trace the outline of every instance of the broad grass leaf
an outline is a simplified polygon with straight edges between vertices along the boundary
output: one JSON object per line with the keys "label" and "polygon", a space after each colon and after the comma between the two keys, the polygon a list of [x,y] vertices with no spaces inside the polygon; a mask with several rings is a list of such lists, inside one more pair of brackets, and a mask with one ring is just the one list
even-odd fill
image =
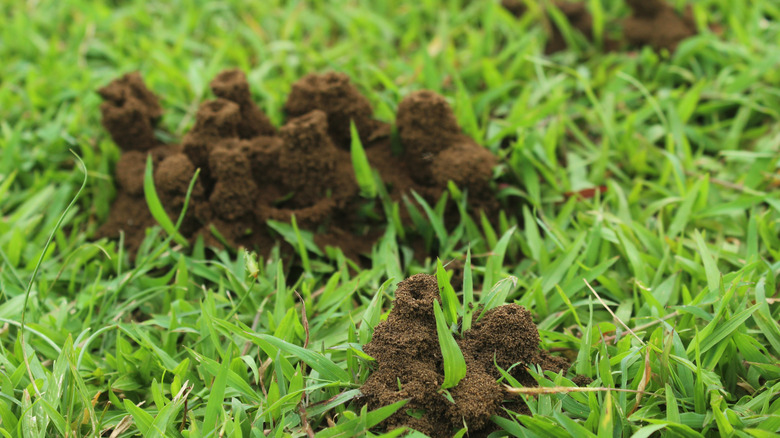
{"label": "broad grass leaf", "polygon": [[464,333],[470,329],[472,324],[473,311],[475,306],[473,292],[473,281],[471,263],[471,251],[468,249],[466,259],[463,270],[463,313],[462,332]]}
{"label": "broad grass leaf", "polygon": [[597,436],[591,432],[579,423],[575,421],[566,415],[556,411],[553,415],[560,425],[575,438],[594,438]]}
{"label": "broad grass leaf", "polygon": [[[174,397],[172,401],[163,407],[156,416],[152,425],[152,429],[166,431],[174,422],[178,413],[183,406],[192,387],[188,387],[190,382],[185,382],[185,384]],[[214,394],[212,393],[210,397]]]}
{"label": "broad grass leaf", "polygon": [[[230,369],[228,364],[227,381],[227,386],[236,391],[256,403],[262,402],[261,396],[244,380],[236,373]],[[213,359],[204,356],[191,349],[187,348],[188,351],[196,357],[198,362],[200,362],[208,373],[214,376],[219,375],[222,369],[222,364]]]}
{"label": "broad grass leaf", "polygon": [[437,259],[437,268],[436,275],[443,309],[447,324],[450,325],[456,322],[458,318],[459,308],[459,301],[449,279],[449,277],[440,259]]}
{"label": "broad grass leaf", "polygon": [[392,404],[388,405],[367,413],[364,418],[356,418],[345,422],[335,427],[324,429],[316,435],[318,438],[347,437],[361,436],[369,429],[374,427],[381,422],[392,415],[406,404],[410,400],[401,400]]}
{"label": "broad grass leaf", "polygon": [[208,434],[219,428],[217,422],[223,410],[222,406],[227,386],[228,376],[231,371],[229,367],[229,361],[225,361],[219,365],[219,370],[208,393],[208,399],[203,425],[203,431]]}
{"label": "broad grass leaf", "polygon": [[350,120],[351,146],[351,156],[353,167],[361,196],[371,199],[377,197],[377,189],[376,182],[360,138],[359,133],[355,125],[354,120]]}
{"label": "broad grass leaf", "polygon": [[724,322],[721,320],[714,320],[710,324],[716,323],[717,325],[711,335],[704,337],[701,341],[699,347],[702,355],[703,354],[708,351],[740,328],[747,319],[751,317],[758,308],[758,303],[733,315]]}
{"label": "broad grass leaf", "polygon": [[150,429],[155,420],[151,415],[127,399],[122,400],[126,411],[131,414],[138,429],[144,437],[150,437],[163,436]]}
{"label": "broad grass leaf", "polygon": [[709,250],[703,237],[700,232],[696,230],[693,237],[702,260],[704,266],[709,292],[711,294],[718,294],[720,287],[720,271],[718,270],[716,261]]}
{"label": "broad grass leaf", "polygon": [[532,432],[541,437],[571,438],[570,437],[569,433],[558,425],[552,423],[551,419],[540,416],[530,416],[522,415],[517,417],[519,421]]}
{"label": "broad grass leaf", "polygon": [[443,217],[437,214],[434,209],[430,207],[426,200],[415,191],[411,191],[414,198],[424,210],[429,220],[429,224],[432,228],[439,242],[442,249],[447,247],[448,234],[445,227]]}
{"label": "broad grass leaf", "polygon": [[164,230],[178,243],[186,247],[189,245],[187,240],[180,234],[165,210],[157,194],[154,183],[152,158],[151,154],[148,154],[144,178],[144,194],[151,214]]}
{"label": "broad grass leaf", "polygon": [[[515,232],[516,228],[514,226],[505,232],[492,250],[492,254],[488,258],[485,270],[485,275],[483,283],[483,293],[486,288],[492,288],[499,277],[500,277],[503,266],[505,254],[510,241]],[[484,303],[483,299],[479,300]]]}
{"label": "broad grass leaf", "polygon": [[434,301],[434,312],[436,321],[437,333],[440,347],[442,352],[444,372],[445,376],[442,385],[443,389],[451,388],[457,385],[466,375],[466,364],[465,359],[457,343],[454,338],[444,315],[438,301]]}
{"label": "broad grass leaf", "polygon": [[262,334],[248,333],[246,334],[257,343],[264,343],[272,346],[296,357],[304,362],[319,373],[325,379],[342,382],[351,382],[352,380],[348,373],[337,365],[332,361],[321,354],[313,352],[304,348],[287,342],[270,335]]}
{"label": "broad grass leaf", "polygon": [[483,294],[481,298],[483,298],[480,303],[483,307],[481,312],[477,319],[478,320],[488,311],[504,304],[508,295],[517,285],[517,278],[512,276],[499,281],[488,294]]}

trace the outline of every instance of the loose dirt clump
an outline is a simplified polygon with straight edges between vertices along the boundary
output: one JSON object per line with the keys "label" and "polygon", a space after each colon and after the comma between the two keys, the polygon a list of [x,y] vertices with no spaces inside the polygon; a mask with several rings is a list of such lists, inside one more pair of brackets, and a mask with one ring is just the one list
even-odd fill
{"label": "loose dirt clump", "polygon": [[265,223],[269,220],[289,222],[294,215],[300,227],[315,231],[315,242],[341,247],[352,259],[369,250],[372,241],[382,233],[377,226],[383,223],[360,215],[365,202],[360,196],[350,155],[350,121],[354,121],[371,166],[379,172],[391,198],[397,202],[414,190],[433,203],[445,192],[449,180],[468,191],[474,209],[494,208],[495,203],[490,184],[496,157],[462,132],[446,99],[429,91],[414,92],[400,103],[396,122],[402,151],[394,153],[391,125],[374,119],[371,105],[343,73],[310,74],[295,83],[284,106],[288,121],[278,130],[253,101],[245,74],[237,69],[220,73],[209,85],[217,98],[201,104],[194,125],[179,144],[163,144],[154,134],[162,113],[157,97],[147,89],[138,73],[128,74],[99,90],[104,126],[122,151],[116,170],[118,193],[107,223],[98,231],[98,237],[116,237],[124,231],[126,246],[134,254],[144,238],[146,228],[156,224],[146,205],[143,185],[147,154],[153,158],[155,187],[168,214],[176,220],[184,204],[187,188],[197,168],[200,172],[180,232],[190,240],[202,235],[208,245],[242,246],[267,252],[275,242]]}
{"label": "loose dirt clump", "polygon": [[407,426],[433,437],[449,437],[466,423],[469,429],[469,436],[480,436],[494,430],[490,417],[503,414],[502,405],[513,410],[527,411],[521,400],[506,391],[496,380],[501,376],[495,364],[508,371],[525,386],[536,386],[536,382],[525,369],[533,363],[544,369],[557,372],[568,369],[569,365],[565,359],[550,356],[539,348],[540,337],[529,312],[521,306],[508,304],[487,311],[458,342],[467,364],[467,374],[460,383],[449,391],[454,404],[439,390],[444,379],[442,357],[439,345],[432,302],[440,299],[437,281],[433,275],[418,274],[399,284],[393,308],[387,319],[375,328],[372,341],[364,346],[364,351],[376,360],[377,366],[361,389],[363,402],[372,410],[408,398],[407,404],[382,424],[387,429]]}
{"label": "loose dirt clump", "polygon": [[681,16],[674,8],[663,0],[626,0],[626,3],[633,9],[633,15],[623,21],[624,32],[627,42],[632,46],[641,46],[648,45],[657,50],[666,49],[673,53],[681,41],[696,34],[696,29],[690,8],[687,9],[685,15]]}

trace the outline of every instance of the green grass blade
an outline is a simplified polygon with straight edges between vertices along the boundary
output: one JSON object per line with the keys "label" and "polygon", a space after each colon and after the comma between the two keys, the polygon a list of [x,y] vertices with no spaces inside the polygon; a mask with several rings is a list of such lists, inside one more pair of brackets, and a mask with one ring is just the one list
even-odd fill
{"label": "green grass blade", "polygon": [[462,334],[471,329],[473,313],[475,305],[473,291],[473,281],[471,263],[471,251],[468,249],[466,259],[463,270],[463,313]]}
{"label": "green grass blade", "polygon": [[222,404],[224,400],[225,393],[227,386],[228,374],[230,370],[229,363],[229,359],[220,364],[219,371],[215,378],[208,394],[208,401],[206,407],[206,411],[203,424],[203,429],[204,433],[208,434],[220,428],[217,422],[223,410]]}
{"label": "green grass blade", "polygon": [[154,437],[161,436],[152,429],[152,425],[154,422],[154,418],[148,413],[134,404],[129,399],[123,400],[125,410],[132,416],[136,426],[142,435]]}
{"label": "green grass blade", "polygon": [[706,244],[703,237],[697,229],[694,233],[694,239],[703,263],[708,285],[709,293],[713,295],[713,296],[719,292],[720,286],[720,273],[717,267],[716,261]]}
{"label": "green grass blade", "polygon": [[351,155],[353,167],[361,196],[371,199],[377,197],[377,189],[376,182],[364,149],[357,129],[355,125],[354,120],[350,120],[351,146]]}
{"label": "green grass blade", "polygon": [[275,349],[281,350],[296,357],[321,374],[323,378],[333,381],[344,382],[351,382],[351,378],[347,372],[332,361],[321,354],[319,354],[282,340],[270,335],[263,334],[247,333],[247,335],[257,343],[262,344],[269,344]]}
{"label": "green grass blade", "polygon": [[447,389],[455,386],[466,376],[466,366],[465,359],[457,343],[454,338],[444,315],[438,301],[434,301],[434,310],[439,343],[442,353],[445,378],[442,384],[442,389]]}
{"label": "green grass blade", "polygon": [[299,230],[295,214],[291,215],[291,225],[295,235],[297,245],[297,249],[302,261],[303,266],[306,273],[311,273],[311,264],[306,246],[300,230]]}
{"label": "green grass blade", "polygon": [[[27,313],[28,302],[34,285],[39,273],[40,268],[57,231],[61,228],[63,222],[81,194],[87,183],[87,170],[85,164],[79,156],[71,151],[78,161],[84,174],[84,177],[80,188],[76,194],[60,216],[49,236],[44,246],[36,263],[25,291],[20,323],[20,340],[23,352],[26,345],[24,334],[26,329],[25,326],[25,321]],[[24,361],[31,381],[34,381],[26,353],[24,354]],[[36,392],[40,396],[37,385],[32,385]]]}
{"label": "green grass blade", "polygon": [[437,268],[436,275],[443,309],[447,324],[450,325],[456,322],[458,318],[460,304],[453,287],[450,282],[447,272],[443,266],[440,259],[437,259]]}
{"label": "green grass blade", "polygon": [[148,207],[152,215],[158,223],[168,235],[172,236],[176,242],[186,247],[189,245],[187,240],[179,233],[177,228],[171,220],[161,202],[157,194],[154,183],[152,155],[148,154],[144,178],[144,193]]}
{"label": "green grass blade", "polygon": [[490,289],[494,286],[498,278],[500,278],[506,252],[509,243],[517,227],[512,227],[504,233],[493,249],[491,254],[488,258],[485,270],[485,275],[483,283],[483,292],[486,288]]}
{"label": "green grass blade", "polygon": [[392,415],[404,406],[410,400],[402,400],[367,413],[364,419],[365,423],[361,423],[361,418],[352,419],[337,426],[323,430],[316,435],[317,438],[347,437],[358,436],[363,436],[368,429],[372,428]]}
{"label": "green grass blade", "polygon": [[447,242],[449,237],[444,224],[444,219],[435,212],[426,201],[426,200],[415,191],[412,191],[412,194],[415,199],[422,207],[428,217],[430,227],[432,227],[440,245],[440,249],[443,249],[447,247]]}

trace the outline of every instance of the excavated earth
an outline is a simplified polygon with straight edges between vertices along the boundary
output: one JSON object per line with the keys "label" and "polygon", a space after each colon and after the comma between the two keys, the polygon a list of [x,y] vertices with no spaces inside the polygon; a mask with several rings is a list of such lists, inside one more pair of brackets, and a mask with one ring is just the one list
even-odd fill
{"label": "excavated earth", "polygon": [[686,8],[685,14],[681,16],[673,7],[663,0],[626,0],[627,4],[633,9],[633,15],[623,21],[624,34],[627,41],[633,47],[648,45],[657,50],[665,49],[674,52],[681,41],[697,34],[691,7]]}
{"label": "excavated earth", "polygon": [[396,125],[402,151],[394,151],[391,125],[374,119],[371,105],[343,73],[309,74],[294,84],[284,107],[288,121],[278,130],[252,99],[246,76],[239,69],[220,72],[210,85],[217,98],[201,104],[194,125],[179,144],[163,144],[154,133],[163,112],[156,95],[148,89],[138,73],[127,74],[99,90],[103,125],[123,152],[115,170],[118,192],[107,222],[99,229],[97,237],[117,237],[124,231],[127,249],[134,255],[144,238],[146,229],[156,223],[145,202],[143,183],[147,155],[152,154],[155,188],[170,217],[176,221],[183,207],[189,184],[197,168],[201,169],[180,232],[191,241],[201,235],[209,246],[242,246],[266,253],[276,243],[265,222],[271,220],[289,222],[294,214],[300,227],[313,231],[317,244],[339,246],[349,258],[369,251],[374,240],[381,234],[382,213],[372,220],[362,213],[367,201],[360,197],[351,158],[350,119],[354,122],[372,168],[379,172],[391,198],[397,202],[414,190],[430,202],[436,202],[451,181],[469,193],[472,208],[496,208],[490,182],[496,157],[462,132],[446,99],[428,90],[411,93],[398,106]]}
{"label": "excavated earth", "polygon": [[[630,47],[641,47],[647,45],[658,51],[666,49],[673,53],[681,41],[696,34],[696,28],[693,21],[691,9],[687,8],[685,13],[682,17],[675,9],[664,0],[625,0],[633,12],[631,16],[622,21],[624,37]],[[573,29],[581,33],[590,41],[594,41],[593,24],[593,17],[587,9],[585,2],[573,2],[562,0],[557,0],[553,3],[564,15]],[[552,19],[548,19],[550,26],[550,31],[545,50],[546,55],[565,50],[567,45],[562,33]],[[523,0],[502,0],[502,4],[509,12],[518,17],[522,16],[528,10]],[[604,42],[604,50],[609,51],[615,51],[620,46],[620,42],[606,38]]]}
{"label": "excavated earth", "polygon": [[[586,7],[586,3],[577,3],[566,1],[557,0],[553,3],[561,12],[570,24],[573,29],[581,33],[590,41],[594,41],[593,26],[593,20],[592,16]],[[547,21],[549,24],[549,34],[545,49],[545,54],[553,54],[567,49],[567,44],[562,32],[549,15]],[[527,10],[525,3],[521,0],[502,0],[502,6],[519,19]],[[618,45],[616,41],[606,39],[604,42],[605,50],[610,51],[615,50]]]}
{"label": "excavated earth", "polygon": [[501,377],[496,364],[507,371],[525,386],[538,386],[526,368],[533,364],[555,372],[568,370],[570,364],[563,358],[550,356],[546,351],[540,350],[540,336],[529,312],[521,306],[508,304],[487,311],[458,342],[467,364],[467,373],[457,386],[449,390],[453,403],[439,390],[444,378],[442,357],[439,345],[432,303],[440,298],[436,277],[419,273],[400,283],[395,294],[394,306],[387,319],[376,327],[371,341],[364,346],[364,351],[376,360],[376,367],[361,389],[361,402],[373,410],[409,398],[408,404],[379,425],[387,430],[407,426],[435,438],[451,436],[466,423],[470,436],[484,436],[494,430],[491,416],[505,414],[504,409],[529,414],[528,408],[518,397],[508,392],[496,381]]}

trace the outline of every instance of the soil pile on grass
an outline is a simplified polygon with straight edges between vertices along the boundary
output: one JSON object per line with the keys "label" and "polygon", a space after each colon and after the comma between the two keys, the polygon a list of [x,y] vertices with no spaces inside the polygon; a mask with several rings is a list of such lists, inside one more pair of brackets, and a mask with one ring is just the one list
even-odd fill
{"label": "soil pile on grass", "polygon": [[[667,49],[671,52],[675,50],[680,41],[696,34],[695,25],[689,8],[684,16],[680,16],[673,7],[669,5],[663,0],[625,0],[633,11],[633,15],[623,21],[624,35],[626,41],[630,46],[637,47],[648,45],[656,50]],[[563,14],[573,29],[581,33],[590,41],[594,41],[593,24],[593,17],[587,9],[585,2],[573,2],[557,0],[553,3]],[[567,43],[560,29],[548,14],[548,22],[550,26],[550,33],[545,49],[545,54],[552,54],[567,49]],[[517,17],[522,16],[528,9],[521,0],[502,0],[502,6]],[[619,42],[605,37],[604,46],[605,51],[612,51],[618,49]]]}
{"label": "soil pile on grass", "polygon": [[245,75],[237,69],[221,72],[209,85],[217,98],[200,105],[195,124],[179,144],[162,144],[153,132],[163,112],[155,95],[147,89],[138,73],[129,74],[101,89],[103,124],[123,153],[116,167],[118,194],[107,223],[98,231],[98,237],[116,237],[123,231],[129,252],[136,253],[148,227],[156,223],[146,205],[143,186],[146,157],[152,155],[156,190],[169,216],[175,221],[183,207],[187,187],[197,168],[202,169],[180,231],[190,240],[202,235],[209,245],[245,246],[267,252],[275,242],[265,224],[268,219],[289,222],[294,214],[299,226],[316,232],[317,243],[340,246],[350,258],[369,250],[374,239],[381,233],[370,220],[359,213],[366,201],[360,197],[350,154],[350,120],[354,121],[371,166],[379,172],[392,199],[398,201],[414,189],[430,202],[438,200],[451,180],[468,192],[477,209],[495,204],[490,185],[495,156],[462,133],[445,98],[428,91],[413,92],[398,105],[397,126],[403,152],[393,153],[390,124],[374,120],[371,105],[343,73],[310,74],[294,84],[284,107],[289,119],[278,131],[253,101]]}
{"label": "soil pile on grass", "polygon": [[696,29],[690,8],[687,9],[685,15],[681,16],[674,8],[663,0],[626,0],[627,4],[632,8],[633,12],[632,16],[624,20],[623,24],[624,32],[627,42],[632,46],[641,46],[648,45],[657,50],[666,49],[673,52],[681,41],[696,34]]}
{"label": "soil pile on grass", "polygon": [[[586,7],[585,3],[577,3],[566,1],[555,1],[554,4],[564,16],[574,30],[581,33],[590,41],[594,41],[593,26],[593,20],[592,16]],[[545,54],[551,54],[562,51],[567,49],[568,45],[559,27],[548,13],[547,21],[549,24],[549,34],[545,49]],[[527,6],[520,0],[502,0],[502,6],[518,18],[527,12]],[[614,50],[617,43],[611,40],[606,40],[605,45],[607,50]]]}
{"label": "soil pile on grass", "polygon": [[559,371],[568,369],[569,365],[565,359],[550,356],[539,348],[540,338],[529,312],[521,306],[508,304],[487,311],[458,342],[467,364],[467,374],[456,387],[449,390],[453,403],[439,390],[444,378],[442,355],[438,342],[433,303],[440,298],[436,277],[419,273],[402,282],[397,289],[393,308],[387,320],[375,327],[372,341],[364,346],[364,351],[376,359],[377,367],[361,389],[362,399],[371,410],[405,399],[411,400],[382,424],[387,429],[407,426],[434,437],[449,437],[466,423],[469,429],[469,436],[479,436],[494,430],[490,417],[503,414],[502,406],[515,411],[528,410],[518,398],[507,392],[496,380],[501,376],[494,363],[506,370],[519,363],[509,372],[525,386],[536,386],[535,380],[526,371],[527,365],[536,364],[547,370]]}

